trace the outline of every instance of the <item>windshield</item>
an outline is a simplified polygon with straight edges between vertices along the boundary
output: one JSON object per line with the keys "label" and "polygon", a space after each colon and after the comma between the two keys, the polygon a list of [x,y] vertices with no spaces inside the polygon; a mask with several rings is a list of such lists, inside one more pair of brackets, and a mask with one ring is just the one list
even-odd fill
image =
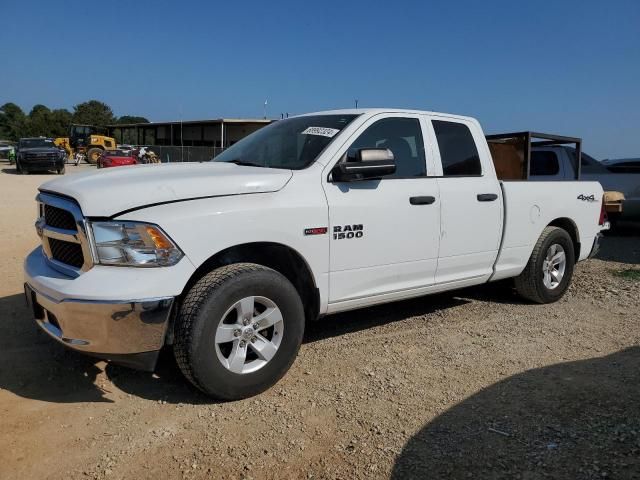
{"label": "windshield", "polygon": [[229,162],[244,165],[297,170],[305,168],[311,164],[338,133],[352,121],[357,115],[313,115],[293,118],[277,121],[246,137],[213,159],[217,162]]}
{"label": "windshield", "polygon": [[26,148],[50,147],[54,147],[53,140],[44,138],[36,138],[32,139],[22,139],[19,143],[19,147],[23,149]]}

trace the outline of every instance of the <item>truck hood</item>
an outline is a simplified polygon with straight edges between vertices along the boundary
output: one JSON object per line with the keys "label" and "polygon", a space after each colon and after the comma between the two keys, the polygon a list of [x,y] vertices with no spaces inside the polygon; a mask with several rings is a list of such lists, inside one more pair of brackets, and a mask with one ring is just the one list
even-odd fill
{"label": "truck hood", "polygon": [[40,190],[73,198],[79,203],[84,215],[96,217],[110,217],[122,212],[151,205],[208,197],[244,194],[275,192],[284,187],[293,174],[290,170],[242,166],[220,162],[206,162],[153,165],[153,164],[114,168],[68,175],[42,184]]}

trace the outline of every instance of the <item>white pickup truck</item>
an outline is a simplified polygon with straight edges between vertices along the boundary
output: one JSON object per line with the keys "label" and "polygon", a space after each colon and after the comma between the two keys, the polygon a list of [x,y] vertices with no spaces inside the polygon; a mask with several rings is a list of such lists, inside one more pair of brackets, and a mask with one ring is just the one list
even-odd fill
{"label": "white pickup truck", "polygon": [[514,277],[516,290],[529,301],[544,303],[557,301],[569,287],[575,263],[594,254],[605,223],[602,207],[603,190],[598,182],[554,182],[498,181],[482,128],[473,118],[429,112],[387,109],[325,111],[277,121],[237,143],[208,163],[125,167],[69,176],[42,184],[38,197],[39,215],[35,226],[43,242],[25,260],[25,292],[38,325],[54,338],[73,349],[138,368],[153,370],[161,347],[172,344],[179,367],[195,386],[217,399],[235,399],[257,394],[274,384],[290,368],[300,346],[306,322],[324,315]]}

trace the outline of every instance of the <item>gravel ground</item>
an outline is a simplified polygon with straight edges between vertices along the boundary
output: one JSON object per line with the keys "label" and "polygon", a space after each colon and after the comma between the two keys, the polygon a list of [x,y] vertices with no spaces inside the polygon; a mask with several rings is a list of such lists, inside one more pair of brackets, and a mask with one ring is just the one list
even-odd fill
{"label": "gravel ground", "polygon": [[[578,265],[570,292],[559,303],[543,306],[522,303],[505,282],[332,316],[308,327],[298,360],[280,384],[256,398],[230,403],[212,403],[183,381],[169,351],[164,354],[155,374],[136,372],[66,351],[37,330],[22,299],[22,259],[38,242],[34,229],[36,187],[52,175],[17,176],[7,164],[0,164],[0,241],[2,256],[0,294],[0,479],[49,478],[237,478],[338,478],[472,478],[569,479],[640,478],[640,282],[621,272],[640,269],[640,229],[634,228],[606,237],[600,257]],[[92,167],[68,167],[67,174]]]}

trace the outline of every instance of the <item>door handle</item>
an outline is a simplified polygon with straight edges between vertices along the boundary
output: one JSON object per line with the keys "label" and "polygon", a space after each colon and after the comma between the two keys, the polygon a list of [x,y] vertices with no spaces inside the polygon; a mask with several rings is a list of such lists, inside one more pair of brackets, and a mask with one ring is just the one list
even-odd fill
{"label": "door handle", "polygon": [[415,197],[410,197],[410,204],[413,205],[429,205],[434,203],[436,199],[432,196],[413,196]]}
{"label": "door handle", "polygon": [[493,193],[487,193],[483,194],[478,194],[477,196],[477,200],[481,202],[485,202],[494,201],[498,198],[498,195]]}

